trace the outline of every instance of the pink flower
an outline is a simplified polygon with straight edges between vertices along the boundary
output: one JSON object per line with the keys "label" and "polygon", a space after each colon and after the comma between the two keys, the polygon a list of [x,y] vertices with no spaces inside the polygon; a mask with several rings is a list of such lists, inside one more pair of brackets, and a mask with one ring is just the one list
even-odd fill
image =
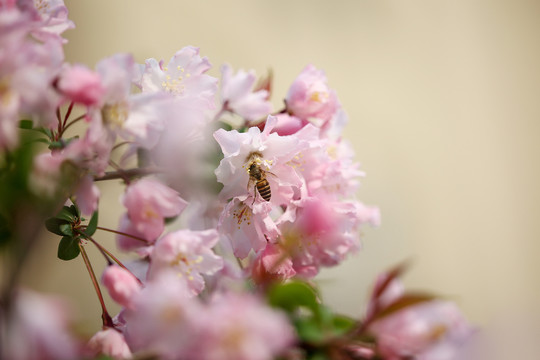
{"label": "pink flower", "polygon": [[129,219],[135,227],[136,231],[144,235],[147,240],[153,240],[160,236],[164,229],[165,223],[165,218],[173,217],[179,215],[183,209],[187,206],[187,203],[179,196],[177,192],[158,181],[147,177],[132,183],[127,187],[122,203],[126,206]]}
{"label": "pink flower", "polygon": [[63,299],[42,295],[27,290],[19,291],[13,303],[14,306],[10,314],[1,314],[0,321],[3,331],[3,343],[2,354],[6,359],[19,360],[36,359],[51,360],[74,359],[79,358],[79,345],[69,332],[69,305]]}
{"label": "pink flower", "polygon": [[294,134],[304,127],[308,122],[297,117],[289,115],[284,113],[285,114],[280,114],[276,115],[277,120],[276,124],[272,131],[275,132],[282,136]]}
{"label": "pink flower", "polygon": [[104,355],[109,356],[115,359],[132,359],[132,354],[122,333],[112,328],[107,328],[107,329],[99,331],[88,341],[87,348],[88,356],[96,357],[99,355]]}
{"label": "pink flower", "polygon": [[149,279],[155,278],[158,273],[164,270],[175,272],[180,280],[186,283],[190,291],[193,295],[199,294],[204,288],[204,280],[201,274],[208,275],[213,275],[223,267],[223,259],[215,254],[212,250],[219,240],[219,235],[215,229],[202,231],[180,230],[168,234],[156,241],[154,248],[151,255],[151,264],[149,270]]}
{"label": "pink flower", "polygon": [[326,77],[323,71],[317,69],[312,65],[308,65],[293,82],[289,90],[285,99],[287,107],[289,113],[304,120],[311,118],[318,118],[325,122],[331,119],[339,106],[337,96],[334,91],[328,87]]}
{"label": "pink flower", "polygon": [[268,243],[262,252],[257,257],[251,266],[251,275],[254,281],[259,284],[269,284],[278,281],[283,281],[293,277],[296,273],[293,267],[293,264],[289,254],[280,244],[276,244]]}
{"label": "pink flower", "polygon": [[203,312],[197,298],[190,298],[190,292],[187,288],[185,283],[179,281],[175,273],[162,272],[158,278],[149,282],[145,288],[134,297],[133,302],[135,310],[126,310],[123,315],[125,322],[125,336],[128,343],[133,352],[141,351],[147,354],[151,354],[163,359],[192,359],[185,350],[197,339],[198,335],[194,330],[201,319]]}
{"label": "pink flower", "polygon": [[[278,223],[282,234],[283,247],[290,250],[295,271],[306,277],[315,276],[320,266],[334,266],[343,260],[349,253],[357,251],[360,246],[359,239],[359,227],[364,222],[370,222],[371,217],[361,217],[358,210],[361,204],[355,202],[335,201],[328,199],[311,197],[298,201],[299,207],[295,209],[292,203]],[[377,214],[378,210],[372,210]]]}
{"label": "pink flower", "polygon": [[274,241],[280,233],[277,227],[269,215],[271,205],[268,203],[262,203],[258,206],[251,208],[251,200],[246,200],[247,196],[240,196],[232,199],[226,206],[222,213],[218,223],[218,230],[228,238],[233,249],[234,255],[242,259],[247,257],[251,250],[257,252],[265,248],[268,240]]}
{"label": "pink flower", "polygon": [[141,78],[140,83],[143,93],[168,92],[179,98],[198,98],[205,102],[208,108],[214,108],[214,97],[217,90],[217,79],[205,74],[212,66],[206,57],[202,58],[199,55],[199,48],[189,46],[183,48],[175,53],[166,66],[154,59],[147,59]]}
{"label": "pink flower", "polygon": [[[432,300],[406,307],[375,321],[368,326],[369,332],[376,337],[377,349],[378,353],[386,359],[395,360],[411,357],[423,360],[450,360],[457,359],[462,347],[472,334],[473,330],[454,303],[438,300]],[[368,320],[402,297],[407,295],[401,282],[396,277],[388,282],[388,273],[379,276],[375,285],[366,314]]]}
{"label": "pink flower", "polygon": [[41,21],[41,25],[32,31],[32,35],[39,39],[56,38],[60,41],[67,42],[60,37],[60,36],[64,31],[75,27],[74,23],[68,19],[68,10],[63,0],[24,0],[23,3],[25,2],[29,3],[33,2],[33,5],[37,11],[37,18]]}
{"label": "pink flower", "polygon": [[93,181],[93,176],[87,175],[82,178],[74,194],[75,195],[77,204],[80,209],[82,214],[86,215],[90,215],[94,213],[98,208],[98,203],[100,196],[100,192],[98,188]]}
{"label": "pink flower", "polygon": [[226,105],[227,109],[239,115],[249,121],[257,120],[268,115],[272,110],[272,106],[268,99],[268,91],[264,90],[253,91],[256,79],[256,76],[253,70],[247,72],[240,70],[233,76],[231,66],[224,64],[221,69],[222,75],[221,92],[222,100]]}
{"label": "pink flower", "polygon": [[284,314],[265,305],[255,296],[247,294],[243,295],[230,293],[222,296],[216,296],[201,315],[201,322],[198,326],[200,333],[192,347],[189,358],[195,360],[271,360],[279,355],[295,341],[294,331]]}
{"label": "pink flower", "polygon": [[[120,250],[125,252],[134,251],[145,253],[149,252],[148,247],[150,245],[156,240],[155,238],[150,240],[145,240],[145,235],[137,231],[135,227],[131,222],[127,214],[124,214],[120,219],[118,229],[118,231],[127,235],[116,234],[116,240],[117,246]],[[131,235],[133,236],[126,236]]]}
{"label": "pink flower", "polygon": [[130,95],[132,80],[136,75],[137,69],[132,57],[126,54],[118,54],[98,62],[96,68],[100,75],[105,92],[102,100],[104,104],[98,114],[106,128],[113,134],[117,134],[127,140],[134,141],[140,146],[150,148],[156,145],[168,119],[175,116],[173,98],[164,93],[140,94]]}
{"label": "pink flower", "polygon": [[381,319],[370,325],[369,330],[376,336],[378,351],[386,359],[401,359],[405,357],[412,357],[416,359],[429,360],[433,359],[442,360],[449,360],[454,359],[460,348],[472,333],[472,329],[455,304],[445,301],[433,301],[410,307]]}
{"label": "pink flower", "polygon": [[99,104],[104,93],[104,89],[101,83],[100,75],[81,65],[73,65],[64,70],[60,77],[57,86],[61,93],[71,101],[88,106]]}
{"label": "pink flower", "polygon": [[307,143],[301,141],[295,136],[281,136],[271,132],[277,121],[275,117],[269,115],[265,128],[262,132],[256,127],[251,127],[247,132],[241,133],[235,130],[227,131],[220,129],[214,133],[214,137],[221,147],[224,156],[215,172],[218,179],[224,186],[220,194],[221,199],[227,199],[248,194],[252,200],[255,199],[257,204],[264,202],[249,175],[250,166],[254,165],[264,171],[265,177],[270,184],[271,194],[270,203],[274,205],[288,204],[293,196],[294,188],[300,188],[302,182],[291,162],[298,153],[307,147]]}
{"label": "pink flower", "polygon": [[141,285],[138,279],[137,279],[127,270],[117,265],[110,265],[104,270],[101,281],[102,283],[107,289],[112,299],[119,304],[129,309],[133,308],[132,303],[132,299],[137,293],[141,291]]}

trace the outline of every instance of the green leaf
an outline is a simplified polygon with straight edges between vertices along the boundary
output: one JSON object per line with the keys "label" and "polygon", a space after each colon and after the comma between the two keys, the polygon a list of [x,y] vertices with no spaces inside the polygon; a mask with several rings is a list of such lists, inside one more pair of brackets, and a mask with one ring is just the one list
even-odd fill
{"label": "green leaf", "polygon": [[341,335],[346,333],[353,329],[357,324],[356,320],[346,316],[342,315],[334,315],[333,319],[332,320],[332,324],[336,335]]}
{"label": "green leaf", "polygon": [[58,235],[62,236],[66,235],[60,228],[61,225],[68,224],[69,226],[69,223],[65,220],[54,217],[46,220],[45,223],[46,228],[51,232]]}
{"label": "green leaf", "polygon": [[92,216],[89,222],[87,228],[86,226],[85,234],[89,236],[92,236],[95,232],[97,228],[98,222],[98,211],[95,211]]}
{"label": "green leaf", "polygon": [[56,218],[69,222],[73,223],[77,221],[78,220],[78,216],[76,211],[75,211],[71,208],[67,206],[63,206],[63,207],[60,211],[56,216]]}
{"label": "green leaf", "polygon": [[33,125],[33,121],[28,119],[24,120],[21,120],[19,123],[19,128],[24,129],[32,129]]}
{"label": "green leaf", "polygon": [[64,236],[61,240],[58,247],[58,258],[66,261],[71,260],[75,258],[79,255],[80,251],[79,244],[79,238],[76,238],[68,236]]}
{"label": "green leaf", "polygon": [[373,320],[374,321],[393,314],[408,307],[414,306],[422,303],[431,301],[437,298],[433,295],[424,293],[414,292],[408,292],[403,295],[385,307],[380,310],[374,315]]}
{"label": "green leaf", "polygon": [[305,283],[298,281],[294,281],[289,283],[277,285],[270,290],[268,296],[268,301],[272,306],[281,308],[289,312],[293,312],[300,307],[304,307],[310,309],[314,315],[319,313],[319,304],[317,300],[317,295],[314,289]]}
{"label": "green leaf", "polygon": [[59,229],[62,234],[61,235],[69,236],[71,237],[74,235],[71,223],[64,223],[59,225]]}
{"label": "green leaf", "polygon": [[299,338],[306,342],[313,343],[318,343],[323,341],[325,337],[323,331],[317,321],[312,317],[308,317],[306,318],[300,318],[295,320],[294,322]]}
{"label": "green leaf", "polygon": [[80,218],[81,214],[79,208],[74,204],[72,204],[69,208],[71,213],[78,218]]}

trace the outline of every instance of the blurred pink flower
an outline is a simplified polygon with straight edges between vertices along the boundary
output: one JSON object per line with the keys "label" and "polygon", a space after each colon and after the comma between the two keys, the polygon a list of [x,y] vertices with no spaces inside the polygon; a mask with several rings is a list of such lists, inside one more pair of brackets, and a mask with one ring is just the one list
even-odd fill
{"label": "blurred pink flower", "polygon": [[151,252],[148,248],[157,238],[143,240],[145,239],[145,235],[137,231],[137,230],[130,220],[127,214],[125,214],[120,217],[118,228],[118,231],[125,234],[132,235],[132,237],[126,235],[118,234],[116,236],[116,240],[117,246],[120,250],[125,252],[134,251],[145,254]]}
{"label": "blurred pink flower", "polygon": [[191,349],[189,358],[195,360],[271,360],[278,356],[295,341],[294,331],[284,314],[266,305],[258,298],[250,294],[235,294],[230,293],[214,297],[201,315],[198,326],[200,333]]}
{"label": "blurred pink flower", "polygon": [[269,284],[276,281],[283,281],[293,277],[296,273],[293,267],[293,264],[288,252],[279,244],[268,243],[262,252],[261,251],[251,265],[251,275],[254,281],[259,284]]}
{"label": "blurred pink flower", "polygon": [[126,208],[129,219],[139,233],[143,234],[146,239],[151,241],[160,236],[164,229],[165,225],[165,218],[173,217],[179,215],[188,204],[180,197],[177,192],[157,180],[147,177],[129,184],[123,197],[123,203]]}
{"label": "blurred pink flower", "polygon": [[164,271],[160,273],[159,277],[147,283],[146,287],[134,297],[133,302],[135,310],[127,310],[122,313],[125,321],[125,336],[131,350],[135,353],[139,351],[156,356],[161,359],[192,359],[187,352],[188,347],[195,341],[198,335],[194,330],[201,319],[203,312],[197,298],[191,298],[190,292],[185,283],[178,281],[176,274]]}
{"label": "blurred pink flower", "polygon": [[226,105],[226,109],[231,111],[239,115],[249,121],[257,120],[270,114],[272,110],[272,105],[268,100],[268,91],[264,90],[253,91],[256,80],[255,72],[252,70],[248,72],[241,70],[237,71],[233,76],[232,68],[226,64],[221,67],[222,78],[221,87],[221,94],[222,100]]}
{"label": "blurred pink flower", "polygon": [[90,215],[98,209],[98,203],[100,196],[100,192],[98,188],[95,184],[92,176],[86,175],[80,181],[76,190],[74,194],[75,195],[77,204],[82,214],[86,215]]}
{"label": "blurred pink flower", "polygon": [[102,284],[106,287],[112,299],[119,304],[126,308],[131,309],[133,308],[132,299],[137,293],[141,291],[141,284],[134,276],[134,275],[125,269],[115,264],[108,266],[103,272],[101,280]]}
{"label": "blurred pink flower", "polygon": [[31,359],[50,360],[75,359],[79,357],[79,343],[72,336],[69,331],[69,306],[64,300],[57,297],[43,295],[26,290],[20,290],[16,295],[11,314],[0,314],[0,324],[3,330],[3,342],[2,355],[11,360],[26,360]]}
{"label": "blurred pink flower", "polygon": [[104,89],[102,85],[100,76],[86,67],[81,65],[72,65],[74,66],[69,66],[62,71],[57,85],[60,92],[70,101],[88,106],[99,104],[104,93]]}
{"label": "blurred pink flower", "polygon": [[294,270],[306,277],[315,276],[320,266],[334,266],[341,262],[350,253],[357,251],[360,247],[359,238],[360,225],[367,222],[375,222],[378,218],[378,209],[371,209],[370,217],[358,211],[361,204],[350,201],[334,201],[324,198],[309,197],[297,202],[297,207],[291,205],[278,222],[282,237],[283,245],[291,254]]}
{"label": "blurred pink flower", "polygon": [[139,146],[150,148],[156,145],[168,119],[175,116],[173,98],[164,93],[130,94],[132,82],[137,73],[136,66],[131,55],[125,54],[117,54],[99,62],[96,67],[97,71],[100,75],[105,92],[103,98],[103,105],[98,113],[107,130],[113,134],[118,135],[129,141],[135,141]]}
{"label": "blurred pink flower", "polygon": [[178,280],[186,283],[192,295],[197,295],[204,289],[205,283],[202,275],[213,275],[223,267],[223,259],[215,254],[212,249],[217,243],[219,239],[218,232],[214,229],[201,231],[181,230],[172,232],[157,240],[150,257],[149,279],[154,278],[163,270],[176,272]]}
{"label": "blurred pink flower", "polygon": [[328,87],[326,77],[323,71],[317,69],[312,65],[308,65],[293,82],[285,98],[287,109],[289,113],[304,120],[312,118],[318,118],[324,122],[329,121],[339,107],[339,103],[335,91]]}
{"label": "blurred pink flower", "polygon": [[204,73],[210,69],[211,65],[206,57],[201,58],[199,54],[199,49],[191,46],[187,46],[176,52],[167,65],[163,67],[163,61],[159,62],[155,59],[151,58],[146,60],[139,84],[142,89],[143,93],[167,92],[178,98],[198,98],[205,102],[207,108],[213,108],[215,105],[215,94],[217,90],[217,79]]}
{"label": "blurred pink flower", "polygon": [[132,359],[132,354],[127,344],[123,334],[115,329],[111,328],[106,328],[108,329],[101,330],[94,334],[87,344],[86,351],[88,356],[96,357],[99,355],[109,356],[115,359]]}

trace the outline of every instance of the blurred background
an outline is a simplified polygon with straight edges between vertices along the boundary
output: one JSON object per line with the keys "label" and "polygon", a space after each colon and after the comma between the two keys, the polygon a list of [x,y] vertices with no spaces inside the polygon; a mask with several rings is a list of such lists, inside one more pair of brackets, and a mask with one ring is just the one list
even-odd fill
{"label": "blurred background", "polygon": [[[274,72],[273,103],[278,110],[289,86],[304,66],[310,63],[325,70],[331,87],[335,89],[350,119],[344,137],[353,144],[366,175],[358,196],[364,203],[381,207],[382,227],[364,231],[363,250],[336,268],[323,271],[318,278],[326,302],[340,312],[360,316],[375,276],[400,261],[411,260],[412,266],[404,279],[409,288],[430,290],[457,302],[471,322],[485,327],[505,313],[537,311],[540,299],[540,163],[537,158],[540,153],[540,1],[464,0],[252,1],[167,1],[101,0],[85,1],[65,0],[77,29],[67,31],[66,60],[94,67],[100,59],[118,52],[131,52],[140,64],[147,58],[168,59],[184,45],[197,45],[213,64],[211,75],[218,76],[220,64],[229,63],[235,68],[254,69],[263,76],[270,67]],[[74,309],[83,332],[90,333],[100,328],[100,308],[82,261],[64,262],[56,258],[57,237],[50,237],[34,255],[24,277],[28,286],[47,292],[63,292],[75,301]],[[100,222],[115,229],[121,211],[119,182],[101,185]],[[97,254],[92,254],[97,273],[106,265]],[[106,247],[114,249],[114,238],[99,234]]]}

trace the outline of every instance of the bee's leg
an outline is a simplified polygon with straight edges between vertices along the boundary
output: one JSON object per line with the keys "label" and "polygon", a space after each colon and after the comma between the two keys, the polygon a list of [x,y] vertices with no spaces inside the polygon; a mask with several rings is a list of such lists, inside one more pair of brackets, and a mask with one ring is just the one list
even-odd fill
{"label": "bee's leg", "polygon": [[257,195],[257,185],[255,184],[253,188],[254,189],[253,192],[254,193],[253,198],[252,207],[256,199]]}

